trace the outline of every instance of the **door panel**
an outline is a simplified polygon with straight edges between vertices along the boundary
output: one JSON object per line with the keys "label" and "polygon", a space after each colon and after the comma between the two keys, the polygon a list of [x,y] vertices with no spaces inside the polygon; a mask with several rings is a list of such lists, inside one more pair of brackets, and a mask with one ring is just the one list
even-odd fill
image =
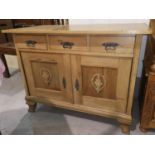
{"label": "door panel", "polygon": [[117,73],[118,73],[117,69],[104,67],[90,67],[82,66],[82,82],[83,86],[82,93],[84,96],[90,96],[103,98],[116,99],[116,93],[117,77]]}
{"label": "door panel", "polygon": [[39,53],[21,52],[21,56],[24,64],[24,69],[26,73],[26,76],[29,87],[30,94],[32,95],[44,97],[48,97],[59,100],[64,101],[73,102],[72,92],[70,66],[70,57],[69,55],[57,54],[47,54],[45,55],[41,53]]}
{"label": "door panel", "polygon": [[[35,80],[34,83],[35,81],[35,87],[38,88],[50,89],[60,91],[61,89],[60,81],[59,80],[59,76],[58,63],[56,62],[43,62],[35,61],[31,61],[32,69],[33,76]],[[38,71],[39,70],[41,71]]]}
{"label": "door panel", "polygon": [[[77,104],[82,104],[88,106],[90,106],[96,108],[102,108],[114,111],[118,111],[120,112],[125,111],[127,103],[128,91],[130,72],[132,59],[130,58],[113,58],[107,57],[75,56],[71,55],[72,71],[73,88],[74,92],[74,102]],[[77,88],[77,82],[79,87]]]}

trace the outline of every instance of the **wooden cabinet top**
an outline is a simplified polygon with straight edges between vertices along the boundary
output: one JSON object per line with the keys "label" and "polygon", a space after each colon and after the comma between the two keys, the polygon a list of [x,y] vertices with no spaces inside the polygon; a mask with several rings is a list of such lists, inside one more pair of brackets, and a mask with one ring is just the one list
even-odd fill
{"label": "wooden cabinet top", "polygon": [[24,28],[10,29],[1,31],[4,33],[15,33],[13,34],[19,33],[17,34],[31,33],[36,34],[34,33],[49,34],[134,34],[151,34],[152,32],[152,31],[148,25],[144,24],[106,24],[102,25],[79,25],[67,26],[53,25],[55,26],[49,25],[45,25],[30,27]]}

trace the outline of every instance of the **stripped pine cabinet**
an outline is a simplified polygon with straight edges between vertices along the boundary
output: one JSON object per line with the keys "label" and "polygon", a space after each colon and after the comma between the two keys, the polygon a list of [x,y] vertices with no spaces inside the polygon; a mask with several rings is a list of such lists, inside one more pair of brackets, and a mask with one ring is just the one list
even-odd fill
{"label": "stripped pine cabinet", "polygon": [[129,133],[132,120],[131,112],[132,108],[134,91],[137,69],[140,50],[143,35],[150,34],[151,30],[144,24],[125,24],[119,25],[106,25],[70,26],[39,26],[28,28],[12,29],[2,31],[5,33],[13,33],[14,40],[18,57],[20,67],[24,77],[26,92],[26,100],[29,107],[29,111],[34,112],[37,102],[43,103],[57,107],[83,112],[95,115],[116,119],[120,124],[123,133]]}

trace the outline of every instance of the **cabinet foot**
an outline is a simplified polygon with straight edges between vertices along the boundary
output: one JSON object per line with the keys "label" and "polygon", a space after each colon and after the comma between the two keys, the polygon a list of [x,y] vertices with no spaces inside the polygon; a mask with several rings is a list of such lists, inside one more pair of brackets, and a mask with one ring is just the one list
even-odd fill
{"label": "cabinet foot", "polygon": [[130,133],[130,125],[122,124],[120,126],[122,133],[127,134],[129,135]]}
{"label": "cabinet foot", "polygon": [[26,103],[29,107],[28,112],[35,112],[37,104],[38,103],[32,102],[26,102]]}
{"label": "cabinet foot", "polygon": [[148,130],[140,126],[139,128],[141,132],[142,132],[146,133],[147,131]]}

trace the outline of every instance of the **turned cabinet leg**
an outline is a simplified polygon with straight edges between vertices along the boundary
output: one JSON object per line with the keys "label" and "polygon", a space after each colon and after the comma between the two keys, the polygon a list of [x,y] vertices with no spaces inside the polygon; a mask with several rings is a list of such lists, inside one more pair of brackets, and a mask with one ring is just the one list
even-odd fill
{"label": "turned cabinet leg", "polygon": [[122,124],[120,124],[120,126],[122,133],[126,134],[130,134],[130,125]]}
{"label": "turned cabinet leg", "polygon": [[5,67],[5,71],[3,75],[4,75],[4,77],[8,78],[12,75],[10,75],[7,63],[6,59],[4,54],[1,54],[0,57]]}
{"label": "turned cabinet leg", "polygon": [[28,111],[31,112],[35,112],[35,111],[37,104],[38,103],[27,101],[26,103],[29,107]]}

